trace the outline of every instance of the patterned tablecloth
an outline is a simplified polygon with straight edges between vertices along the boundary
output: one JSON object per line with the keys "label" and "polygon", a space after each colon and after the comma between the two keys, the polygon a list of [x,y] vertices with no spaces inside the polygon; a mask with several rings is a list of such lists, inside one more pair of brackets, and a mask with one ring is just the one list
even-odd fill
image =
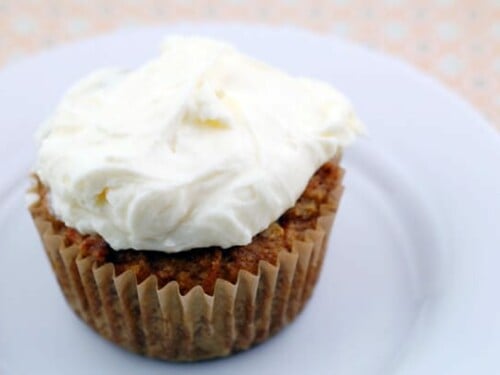
{"label": "patterned tablecloth", "polygon": [[242,21],[277,25],[291,24],[326,33],[332,33],[401,57],[441,80],[471,102],[500,130],[500,0],[255,0],[196,1],[192,0],[0,0],[0,65],[13,61],[35,51],[67,41],[94,35],[124,26],[173,22],[182,20],[199,21]]}

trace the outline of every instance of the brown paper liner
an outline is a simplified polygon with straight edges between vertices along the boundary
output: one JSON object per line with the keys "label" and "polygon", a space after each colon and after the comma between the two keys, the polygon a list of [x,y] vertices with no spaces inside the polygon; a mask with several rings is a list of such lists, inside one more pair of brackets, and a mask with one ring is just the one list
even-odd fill
{"label": "brown paper liner", "polygon": [[224,356],[246,349],[265,340],[291,322],[302,309],[311,294],[320,272],[329,235],[343,189],[340,177],[339,183],[331,193],[331,204],[322,205],[316,228],[305,232],[303,241],[294,241],[291,252],[280,251],[276,266],[261,260],[257,275],[241,269],[235,284],[222,279],[217,279],[213,295],[206,294],[200,286],[193,287],[185,296],[180,294],[178,282],[172,281],[159,290],[156,277],[151,276],[139,284],[131,270],[117,276],[112,262],[98,267],[88,258],[79,259],[77,246],[65,247],[63,238],[55,233],[50,222],[37,215],[32,205],[30,210],[55,274],[68,303],[77,314],[100,334],[116,344],[134,352],[156,358],[179,361],[192,361]]}

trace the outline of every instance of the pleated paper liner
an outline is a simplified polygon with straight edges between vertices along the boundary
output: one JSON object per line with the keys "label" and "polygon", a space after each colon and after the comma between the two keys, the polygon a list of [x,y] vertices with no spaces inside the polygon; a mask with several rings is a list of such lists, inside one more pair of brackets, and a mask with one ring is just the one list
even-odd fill
{"label": "pleated paper liner", "polygon": [[117,276],[113,263],[107,263],[98,267],[88,258],[79,258],[77,245],[65,246],[63,238],[47,219],[38,214],[36,209],[37,201],[29,207],[55,274],[68,303],[80,317],[100,334],[115,343],[134,352],[161,359],[180,361],[192,361],[224,356],[246,349],[265,340],[288,324],[301,311],[312,292],[320,271],[331,228],[342,192],[341,177],[336,188],[331,192],[330,203],[322,206],[316,228],[305,231],[303,241],[294,241],[290,252],[284,250],[279,253],[276,266],[260,260],[257,276],[245,270],[240,270],[235,285],[223,279],[217,279],[213,295],[206,294],[200,286],[193,287],[186,295],[181,295],[178,284],[175,280],[158,289],[157,279],[152,275],[138,285],[135,275],[129,270]]}

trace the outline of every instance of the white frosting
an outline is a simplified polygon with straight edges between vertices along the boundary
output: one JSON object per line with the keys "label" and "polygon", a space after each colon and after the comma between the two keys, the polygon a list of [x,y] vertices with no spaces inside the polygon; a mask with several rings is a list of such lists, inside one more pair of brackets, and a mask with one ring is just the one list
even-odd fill
{"label": "white frosting", "polygon": [[83,233],[98,233],[116,250],[130,248],[175,252],[199,247],[244,245],[294,204],[303,191],[314,172],[343,146],[352,141],[362,128],[346,98],[329,86],[313,80],[292,77],[243,55],[229,45],[203,38],[173,37],[167,40],[159,57],[132,71],[109,69],[96,72],[80,81],[65,95],[55,113],[38,132],[39,152],[35,171],[50,191],[50,203],[54,214],[68,225]]}

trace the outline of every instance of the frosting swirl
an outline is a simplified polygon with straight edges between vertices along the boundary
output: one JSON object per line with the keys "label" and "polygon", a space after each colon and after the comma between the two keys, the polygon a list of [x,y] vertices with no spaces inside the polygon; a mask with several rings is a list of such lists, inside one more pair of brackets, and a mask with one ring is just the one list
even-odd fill
{"label": "frosting swirl", "polygon": [[37,135],[39,148],[35,171],[50,192],[51,209],[56,216],[82,233],[98,233],[116,250],[132,248],[176,252],[199,247],[218,246],[225,248],[249,243],[253,236],[264,229],[295,203],[315,171],[335,154],[339,148],[351,142],[363,129],[346,98],[326,84],[303,78],[295,78],[243,55],[227,44],[198,37],[170,37],[165,42],[160,56],[135,70],[108,69],[97,71],[80,81],[64,96],[55,112],[39,130]]}

